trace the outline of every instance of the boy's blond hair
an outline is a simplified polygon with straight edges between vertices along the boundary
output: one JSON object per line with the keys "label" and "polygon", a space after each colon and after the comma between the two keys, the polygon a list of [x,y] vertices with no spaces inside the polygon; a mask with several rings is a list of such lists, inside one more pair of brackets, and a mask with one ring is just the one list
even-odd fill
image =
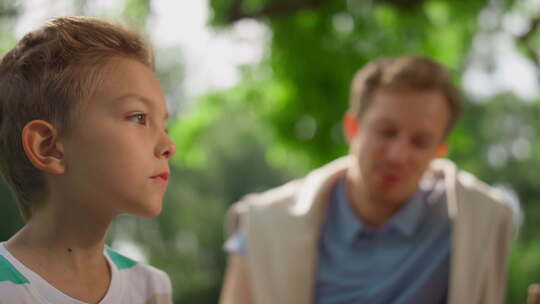
{"label": "boy's blond hair", "polygon": [[140,35],[124,28],[95,18],[85,17],[61,17],[50,20],[41,28],[25,35],[12,50],[5,54],[0,62],[0,172],[14,194],[25,222],[30,219],[35,206],[46,194],[46,184],[43,172],[34,167],[25,154],[22,144],[22,130],[27,123],[33,120],[44,120],[54,125],[62,136],[68,134],[78,106],[91,98],[100,84],[105,64],[113,57],[125,57],[134,59],[153,69],[153,57],[150,47]]}

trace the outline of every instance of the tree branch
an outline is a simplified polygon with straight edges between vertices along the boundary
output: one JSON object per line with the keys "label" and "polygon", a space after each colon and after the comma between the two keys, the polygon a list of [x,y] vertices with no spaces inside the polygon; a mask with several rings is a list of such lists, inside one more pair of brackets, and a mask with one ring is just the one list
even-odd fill
{"label": "tree branch", "polygon": [[270,0],[264,7],[257,11],[253,12],[247,12],[242,9],[242,0],[235,0],[232,5],[228,13],[227,22],[232,23],[244,18],[254,18],[273,17],[291,15],[301,10],[315,8],[321,6],[330,0],[307,0],[285,1],[280,1]]}
{"label": "tree branch", "polygon": [[428,0],[376,0],[379,2],[384,3],[388,3],[395,6],[400,8],[401,9],[412,9],[416,8],[420,5],[427,1]]}
{"label": "tree branch", "polygon": [[11,18],[17,16],[19,12],[16,8],[12,7],[4,7],[0,6],[0,18]]}
{"label": "tree branch", "polygon": [[518,44],[523,45],[527,53],[526,55],[532,60],[538,70],[540,70],[540,60],[538,55],[535,50],[531,45],[530,41],[540,26],[540,16],[532,20],[531,25],[528,31],[522,35],[518,37]]}
{"label": "tree branch", "polygon": [[[311,9],[319,7],[330,1],[331,0],[287,0],[289,1],[281,0],[268,0],[267,4],[264,7],[257,11],[251,12],[247,12],[243,10],[242,5],[243,0],[234,0],[227,14],[227,23],[234,23],[234,22],[244,18],[253,18],[257,19],[267,17],[274,17],[290,15],[305,9]],[[385,2],[400,8],[403,9],[412,9],[417,7],[428,0],[376,0],[376,2],[384,3]],[[360,2],[365,0],[356,0]]]}

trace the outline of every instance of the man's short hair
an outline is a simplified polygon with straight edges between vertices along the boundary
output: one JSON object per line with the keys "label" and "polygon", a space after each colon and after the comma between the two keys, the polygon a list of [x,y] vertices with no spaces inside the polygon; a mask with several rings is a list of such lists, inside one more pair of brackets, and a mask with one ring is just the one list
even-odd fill
{"label": "man's short hair", "polygon": [[22,130],[28,122],[38,119],[47,121],[55,126],[61,135],[67,135],[79,105],[91,98],[101,84],[104,66],[114,57],[132,58],[153,69],[153,55],[148,43],[136,32],[95,18],[85,17],[61,17],[50,20],[42,27],[25,35],[16,46],[2,57],[0,63],[0,171],[4,179],[13,191],[23,217],[26,222],[31,218],[35,203],[43,198],[47,191],[43,172],[34,167],[25,154],[22,144]]}
{"label": "man's short hair", "polygon": [[364,114],[371,104],[374,92],[379,88],[414,90],[422,91],[431,90],[438,90],[443,93],[446,98],[450,111],[450,120],[445,133],[447,135],[454,126],[461,112],[461,108],[459,91],[452,81],[449,71],[442,65],[426,57],[414,55],[405,55],[396,57],[384,57],[367,64],[367,65],[358,71],[352,81],[349,112],[359,118]]}

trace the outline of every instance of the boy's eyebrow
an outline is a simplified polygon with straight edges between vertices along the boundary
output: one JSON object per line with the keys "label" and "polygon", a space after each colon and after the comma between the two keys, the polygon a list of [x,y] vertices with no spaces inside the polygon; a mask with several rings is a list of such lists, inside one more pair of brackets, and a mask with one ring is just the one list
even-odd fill
{"label": "boy's eyebrow", "polygon": [[[128,94],[123,95],[113,100],[115,101],[119,101],[123,100],[128,99],[136,100],[143,103],[149,107],[154,108],[155,106],[152,100],[140,95],[132,93],[128,93]],[[166,109],[164,117],[164,120],[167,121],[169,117],[169,113]]]}

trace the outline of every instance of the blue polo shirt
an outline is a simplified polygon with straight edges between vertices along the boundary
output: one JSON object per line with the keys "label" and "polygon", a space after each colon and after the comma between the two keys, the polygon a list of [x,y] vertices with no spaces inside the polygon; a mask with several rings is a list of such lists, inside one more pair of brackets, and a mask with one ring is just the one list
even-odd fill
{"label": "blue polo shirt", "polygon": [[[352,303],[381,304],[443,304],[447,303],[447,295],[449,278],[450,236],[450,224],[447,213],[447,207],[442,180],[438,181],[432,180],[421,184],[417,192],[382,228],[375,230],[364,224],[362,220],[355,215],[347,199],[347,192],[345,178],[341,178],[336,184],[331,194],[325,222],[322,229],[315,293],[315,304],[348,304]],[[229,252],[246,254],[245,237],[240,230],[227,241],[224,248]]]}
{"label": "blue polo shirt", "polygon": [[372,304],[384,303],[407,304],[435,303],[439,304],[446,303],[449,278],[450,228],[445,197],[441,182],[437,183],[423,184],[417,192],[382,228],[375,230],[366,225],[353,211],[347,199],[346,179],[342,177],[333,190],[328,207],[327,218],[321,234],[319,261],[315,292],[315,303],[324,304],[367,303]]}

